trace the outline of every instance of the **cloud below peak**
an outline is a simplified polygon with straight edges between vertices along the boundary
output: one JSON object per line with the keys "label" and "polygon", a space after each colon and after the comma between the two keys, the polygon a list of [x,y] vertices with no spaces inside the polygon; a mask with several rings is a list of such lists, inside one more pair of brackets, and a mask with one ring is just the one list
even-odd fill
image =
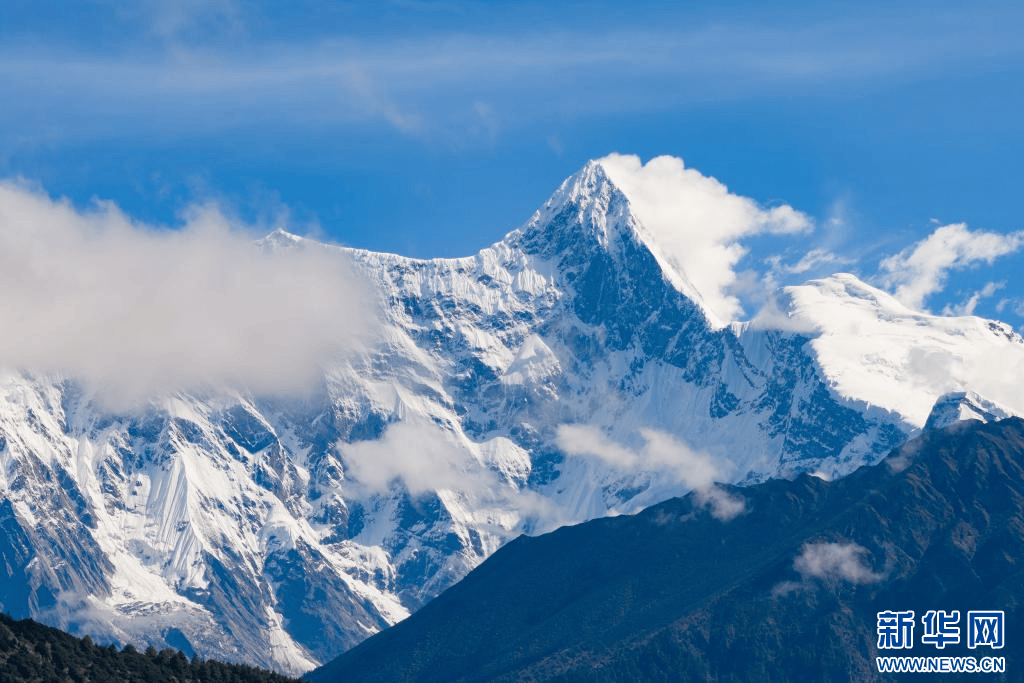
{"label": "cloud below peak", "polygon": [[685,488],[694,490],[697,505],[708,507],[715,518],[726,522],[745,511],[745,502],[714,483],[726,477],[727,464],[717,461],[707,454],[691,449],[670,434],[654,429],[640,429],[639,434],[645,442],[641,449],[631,449],[611,439],[596,426],[564,424],[557,427],[556,438],[557,446],[570,456],[593,459],[612,469],[623,473],[654,472],[664,476]]}
{"label": "cloud below peak", "polygon": [[805,544],[793,562],[794,569],[806,579],[813,578],[829,581],[840,580],[855,584],[873,583],[881,580],[884,576],[875,572],[865,563],[865,559],[869,554],[867,549],[855,543],[850,542],[842,543],[820,542]]}
{"label": "cloud below peak", "polygon": [[170,391],[222,386],[271,394],[308,391],[322,364],[353,349],[374,324],[371,297],[342,254],[318,246],[271,249],[260,247],[251,231],[230,221],[215,205],[194,206],[185,213],[185,224],[179,229],[161,229],[136,223],[110,202],[98,202],[84,211],[19,182],[2,182],[0,192],[0,367],[80,379],[102,399],[120,406]]}

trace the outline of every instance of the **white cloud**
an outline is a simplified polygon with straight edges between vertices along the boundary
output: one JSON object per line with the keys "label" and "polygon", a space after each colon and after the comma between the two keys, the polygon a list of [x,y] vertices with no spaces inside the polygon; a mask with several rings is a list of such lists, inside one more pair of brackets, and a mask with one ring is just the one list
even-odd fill
{"label": "white cloud", "polygon": [[644,165],[636,155],[612,154],[599,160],[611,179],[627,196],[636,214],[651,237],[656,256],[693,285],[708,310],[723,323],[733,320],[742,313],[740,300],[728,291],[737,279],[735,267],[746,251],[740,242],[743,238],[758,234],[791,234],[812,230],[812,222],[807,216],[786,205],[765,209],[752,200],[732,193],[721,182],[684,166],[683,160],[669,156],[656,157]]}
{"label": "white cloud", "polygon": [[824,265],[847,265],[852,263],[852,259],[841,257],[825,249],[812,249],[801,258],[797,263],[790,266],[779,265],[786,273],[796,274],[803,274]]}
{"label": "white cloud", "polygon": [[407,420],[390,425],[380,439],[338,445],[343,449],[346,463],[355,479],[375,492],[386,492],[397,479],[402,481],[411,494],[416,494],[441,489],[473,490],[499,486],[498,478],[494,473],[481,467],[470,451],[451,434],[432,424]]}
{"label": "white cloud", "polygon": [[1001,314],[1008,309],[1017,316],[1024,317],[1024,299],[1018,298],[1003,298],[996,304],[996,311]]}
{"label": "white cloud", "polygon": [[1003,289],[1006,285],[1006,281],[1002,282],[989,282],[980,290],[975,291],[965,300],[959,304],[955,305],[947,305],[943,308],[942,315],[957,316],[966,316],[973,315],[976,308],[982,299],[988,298],[994,295],[996,291]]}
{"label": "white cloud", "polygon": [[351,351],[374,325],[370,295],[351,270],[343,253],[320,247],[269,250],[258,247],[252,233],[239,229],[214,206],[192,206],[181,229],[158,229],[134,222],[111,203],[101,202],[84,211],[22,183],[0,182],[0,366],[78,378],[107,401],[122,405],[167,391],[227,385],[260,393],[289,393],[309,390],[322,364]]}
{"label": "white cloud", "polygon": [[823,543],[807,543],[802,547],[800,555],[794,559],[793,567],[805,578],[816,578],[828,581],[842,580],[853,584],[878,582],[883,576],[872,571],[864,562],[864,558],[868,553],[867,549],[855,543]]}
{"label": "white cloud", "polygon": [[561,157],[564,152],[564,144],[559,136],[553,134],[546,136],[546,143],[548,147],[557,157]]}
{"label": "white cloud", "polygon": [[667,476],[687,488],[694,490],[699,504],[709,506],[713,515],[722,520],[732,519],[744,510],[744,503],[715,484],[723,475],[722,465],[706,454],[692,450],[667,433],[651,429],[642,429],[638,431],[645,442],[641,450],[630,449],[610,439],[597,427],[586,425],[560,425],[556,433],[556,443],[567,455],[595,458],[607,466],[622,472],[656,472]]}
{"label": "white cloud", "polygon": [[349,477],[365,489],[374,493],[385,493],[400,482],[413,496],[434,491],[451,491],[474,501],[473,508],[477,510],[490,509],[494,519],[503,519],[502,528],[509,529],[524,523],[531,533],[542,533],[575,521],[569,518],[551,502],[535,492],[506,481],[480,457],[480,444],[464,440],[425,418],[413,417],[390,425],[380,438],[352,443],[339,442],[338,447],[343,456]]}
{"label": "white cloud", "polygon": [[885,259],[880,263],[883,284],[892,289],[896,297],[909,307],[923,311],[925,299],[930,295],[944,288],[949,271],[961,270],[981,263],[992,264],[996,258],[1019,251],[1024,244],[1024,231],[1005,234],[981,231],[971,232],[964,223],[941,226],[927,237],[899,253]]}

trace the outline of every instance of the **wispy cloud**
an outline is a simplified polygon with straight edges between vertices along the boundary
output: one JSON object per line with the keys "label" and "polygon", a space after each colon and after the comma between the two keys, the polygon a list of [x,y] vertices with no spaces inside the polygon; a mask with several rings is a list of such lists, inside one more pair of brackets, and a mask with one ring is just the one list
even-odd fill
{"label": "wispy cloud", "polygon": [[1001,313],[1008,310],[1018,316],[1024,317],[1024,299],[1018,298],[1003,298],[996,304],[996,312]]}
{"label": "wispy cloud", "polygon": [[718,486],[715,482],[725,477],[724,466],[709,455],[691,449],[669,434],[654,429],[641,429],[640,434],[645,443],[641,450],[631,449],[607,437],[599,428],[588,425],[561,425],[556,432],[556,443],[566,454],[578,457],[593,458],[620,472],[655,472],[668,477],[685,487],[694,490],[699,504],[708,506],[713,516],[724,521],[731,519],[742,513],[745,507],[744,502]]}
{"label": "wispy cloud", "polygon": [[113,11],[118,12],[137,25],[147,26],[150,34],[166,40],[178,40],[194,36],[197,31],[205,32],[211,30],[237,32],[242,30],[244,23],[244,12],[237,0],[131,0],[119,2],[100,0],[101,4],[109,1]]}
{"label": "wispy cloud", "polygon": [[973,315],[978,304],[984,299],[992,297],[996,292],[1006,287],[1006,281],[1000,282],[988,282],[983,288],[972,293],[965,300],[958,304],[954,305],[946,305],[942,310],[943,315],[954,316],[966,316]]}
{"label": "wispy cloud", "polygon": [[[147,32],[167,38],[156,46],[129,33],[83,47],[11,39],[0,53],[0,85],[7,95],[0,123],[22,123],[20,134],[32,132],[26,123],[45,121],[63,134],[127,135],[153,129],[174,133],[272,123],[334,125],[382,120],[403,134],[429,138],[456,130],[461,116],[483,101],[489,109],[481,120],[504,122],[698,105],[703,102],[778,96],[791,87],[831,88],[1021,51],[1010,23],[962,10],[956,21],[875,10],[835,21],[761,25],[739,21],[691,24],[688,28],[599,24],[574,30],[522,24],[500,34],[462,28],[462,32],[431,30],[418,36],[361,38],[339,23],[333,33],[315,25],[306,35],[249,35],[246,25],[273,25],[273,19],[232,0],[186,0],[164,3],[146,1],[119,8],[148,22]],[[231,43],[198,29],[211,23],[237,35]]]}
{"label": "wispy cloud", "polygon": [[780,268],[786,272],[794,274],[804,274],[814,269],[824,266],[829,266],[844,265],[852,263],[852,260],[838,255],[823,249],[812,249],[793,265],[787,266],[780,264]]}
{"label": "wispy cloud", "polygon": [[[524,524],[533,532],[544,532],[573,521],[550,501],[543,497],[500,474],[501,464],[507,468],[510,460],[516,460],[524,475],[529,473],[529,455],[509,442],[499,438],[483,444],[468,441],[422,417],[411,417],[390,425],[379,439],[351,443],[341,442],[338,447],[344,458],[350,480],[367,492],[383,494],[400,484],[414,496],[429,492],[448,491],[472,499],[474,509],[496,510],[495,519],[504,518],[505,530]],[[492,462],[497,452],[497,458],[503,463]]]}
{"label": "wispy cloud", "polygon": [[880,264],[882,282],[906,305],[922,311],[926,297],[943,290],[950,271],[962,270],[983,263],[991,265],[997,258],[1014,253],[1024,247],[1024,231],[1005,234],[985,231],[970,231],[964,223],[941,226],[929,236],[897,254],[884,259]]}

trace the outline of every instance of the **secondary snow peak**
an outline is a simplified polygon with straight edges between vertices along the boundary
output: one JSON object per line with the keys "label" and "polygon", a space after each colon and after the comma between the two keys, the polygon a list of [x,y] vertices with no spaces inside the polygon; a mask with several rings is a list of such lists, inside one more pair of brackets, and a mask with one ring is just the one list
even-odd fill
{"label": "secondary snow peak", "polygon": [[894,297],[847,274],[838,274],[785,289],[783,305],[791,319],[799,327],[814,330],[811,343],[816,361],[836,395],[895,412],[916,428],[924,427],[938,399],[949,392],[975,391],[1019,416],[1024,410],[1016,379],[1024,365],[1024,340],[1004,323],[973,316],[937,316],[909,309]]}
{"label": "secondary snow peak", "polygon": [[969,391],[950,392],[939,397],[931,411],[925,425],[925,430],[932,430],[941,429],[965,420],[974,420],[987,423],[1007,418],[1012,416],[1012,412],[1006,408],[981,396],[975,392]]}

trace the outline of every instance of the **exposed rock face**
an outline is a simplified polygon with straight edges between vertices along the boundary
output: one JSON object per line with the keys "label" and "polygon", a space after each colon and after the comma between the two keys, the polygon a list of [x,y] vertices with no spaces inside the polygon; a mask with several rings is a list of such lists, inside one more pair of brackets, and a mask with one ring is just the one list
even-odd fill
{"label": "exposed rock face", "polygon": [[[912,375],[935,344],[968,360],[971,352],[1020,360],[1024,343],[998,323],[972,318],[936,318],[905,311],[884,294],[845,274],[787,290],[782,299],[804,334],[759,324],[711,325],[698,304],[675,286],[686,274],[667,276],[644,241],[627,199],[593,162],[567,181],[524,227],[470,258],[425,260],[330,247],[278,232],[266,240],[266,249],[323,248],[353,261],[373,284],[382,308],[382,334],[363,351],[330,367],[305,399],[275,399],[227,389],[159,398],[131,413],[112,414],[70,380],[11,372],[0,379],[0,608],[98,639],[174,648],[296,672],[307,670],[418,609],[515,536],[618,512],[632,512],[688,490],[687,482],[654,460],[628,468],[567,452],[558,431],[565,425],[590,425],[620,449],[642,451],[644,434],[664,435],[714,461],[719,479],[746,483],[813,470],[835,477],[874,461],[920,428],[937,396],[955,388]],[[885,355],[845,352],[843,344],[857,335],[840,324],[846,314],[885,326]],[[874,379],[895,369],[911,386],[876,397]]]}

